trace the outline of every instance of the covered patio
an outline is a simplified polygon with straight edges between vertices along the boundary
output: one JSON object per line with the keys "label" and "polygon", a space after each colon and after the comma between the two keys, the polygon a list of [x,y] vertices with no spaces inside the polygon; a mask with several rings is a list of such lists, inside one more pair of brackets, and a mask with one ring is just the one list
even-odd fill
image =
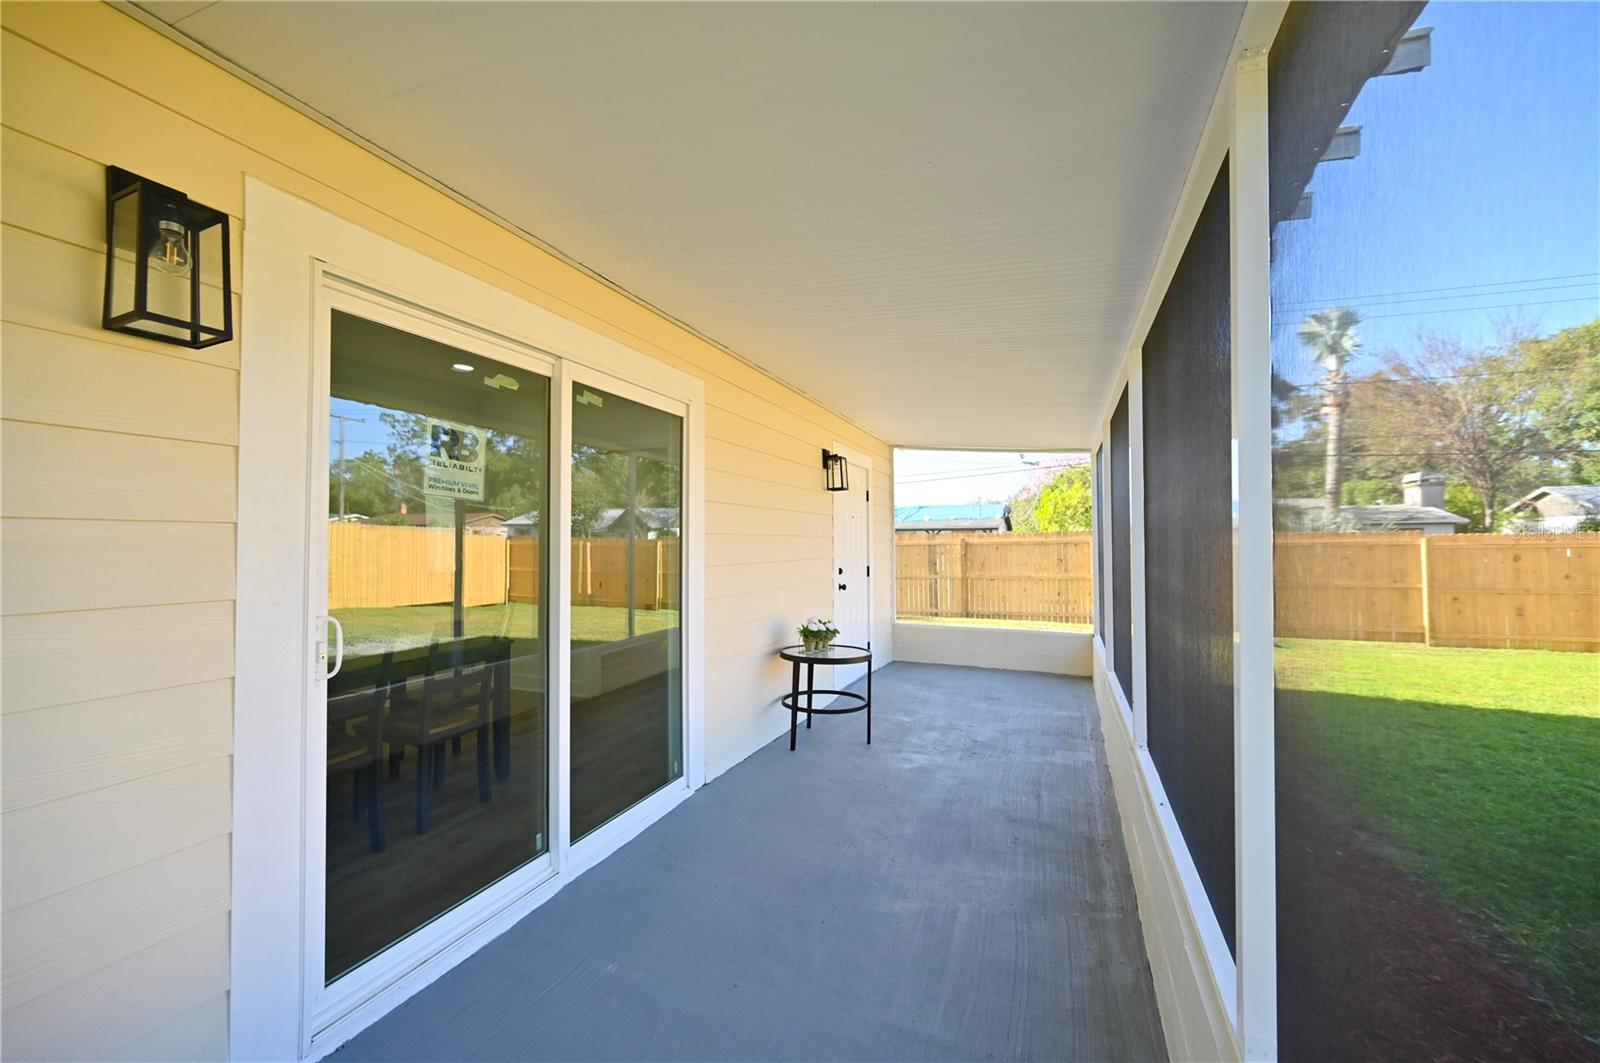
{"label": "covered patio", "polygon": [[[1572,133],[1600,128],[1600,4],[1232,2],[860,3],[7,3],[0,7],[4,385],[0,1057],[21,1060],[1413,1060],[1522,1058],[1600,1062],[1600,775],[1600,532],[1535,527],[1512,498],[1600,490],[1600,141]],[[818,688],[871,687],[871,716],[820,716],[789,749],[796,641],[839,635]],[[898,542],[897,503],[997,509],[1008,530]],[[954,497],[918,499],[909,453],[943,451]],[[991,494],[989,459],[1052,478]],[[1046,529],[1038,503],[1058,476],[1076,515]]]}
{"label": "covered patio", "polygon": [[1166,1053],[1091,685],[1087,680],[1041,674],[899,662],[875,675],[875,744],[865,745],[861,716],[819,717],[791,755],[784,735],[747,758],[487,946],[348,1043],[335,1060],[662,1059],[1161,1059]]}

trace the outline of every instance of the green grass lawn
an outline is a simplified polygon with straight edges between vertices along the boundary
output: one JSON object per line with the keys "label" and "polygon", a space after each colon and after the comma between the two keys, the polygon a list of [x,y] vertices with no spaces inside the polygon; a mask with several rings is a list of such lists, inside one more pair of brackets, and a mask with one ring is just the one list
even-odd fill
{"label": "green grass lawn", "polygon": [[1345,817],[1385,840],[1388,854],[1447,904],[1467,915],[1489,947],[1532,976],[1565,1018],[1591,1037],[1600,1031],[1600,800],[1600,655],[1526,650],[1430,648],[1416,645],[1286,639],[1277,653],[1280,729],[1297,737],[1308,768],[1326,777],[1333,792],[1349,802]]}
{"label": "green grass lawn", "polygon": [[[431,640],[451,638],[453,615],[449,603],[418,606],[335,610],[333,614],[344,627],[347,652],[357,656],[385,648],[425,647]],[[465,637],[504,635],[517,638],[532,638],[538,634],[539,607],[524,602],[470,607],[463,612]],[[572,614],[574,643],[599,643],[627,638],[627,611],[624,607],[573,606]],[[635,631],[641,634],[677,626],[677,610],[638,610],[635,614]]]}
{"label": "green grass lawn", "polygon": [[1031,630],[1070,631],[1084,633],[1092,631],[1092,623],[1072,623],[1048,621],[975,618],[936,617],[904,615],[896,617],[897,621],[919,623],[961,626],[974,626]]}

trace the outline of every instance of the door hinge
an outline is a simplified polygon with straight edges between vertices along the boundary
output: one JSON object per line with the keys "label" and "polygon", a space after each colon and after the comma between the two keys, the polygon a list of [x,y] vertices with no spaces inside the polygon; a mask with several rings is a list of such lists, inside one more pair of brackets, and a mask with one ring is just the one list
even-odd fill
{"label": "door hinge", "polygon": [[866,566],[866,574],[869,579],[871,576],[871,568],[870,564]]}
{"label": "door hinge", "polygon": [[866,501],[870,502],[870,490],[865,490],[865,497]]}

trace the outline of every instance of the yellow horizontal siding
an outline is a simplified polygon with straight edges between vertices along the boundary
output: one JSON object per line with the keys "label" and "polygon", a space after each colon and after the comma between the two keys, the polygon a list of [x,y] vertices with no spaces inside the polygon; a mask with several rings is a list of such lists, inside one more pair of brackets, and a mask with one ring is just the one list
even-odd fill
{"label": "yellow horizontal siding", "polygon": [[[778,732],[784,718],[770,702],[788,674],[770,654],[804,615],[832,612],[832,502],[821,489],[820,450],[838,440],[868,452],[887,471],[891,453],[883,443],[738,359],[106,6],[9,3],[0,8],[0,241],[0,347],[4,357],[3,419],[3,709],[4,785],[0,795],[5,864],[4,1045],[6,1058],[213,1058],[226,1050],[228,849],[239,341],[195,352],[100,329],[105,164],[117,164],[174,186],[230,214],[243,232],[244,175],[251,175],[692,374],[706,382],[709,679],[708,760],[715,775]],[[885,472],[874,473],[874,562],[888,572],[891,535],[878,533],[890,494]],[[235,236],[235,313],[249,287]],[[875,604],[880,628],[888,616],[879,580]]]}
{"label": "yellow horizontal siding", "polygon": [[232,681],[225,678],[7,714],[0,718],[0,755],[3,759],[0,808],[7,812],[228,756],[232,747]]}
{"label": "yellow horizontal siding", "polygon": [[[115,1059],[129,1042],[163,1043],[172,1033],[173,1020],[216,998],[218,985],[227,983],[228,916],[223,912],[165,938],[143,950],[97,967],[91,974],[34,999],[4,1008],[0,1049],[7,1059],[30,1060],[57,1058],[100,1060]],[[211,1043],[217,1043],[215,1027],[210,1032]]]}
{"label": "yellow horizontal siding", "polygon": [[236,448],[147,436],[84,430],[8,420],[0,428],[6,475],[0,494],[0,515],[15,517],[138,520],[171,520],[177,516],[189,521],[231,522],[236,519]]}
{"label": "yellow horizontal siding", "polygon": [[7,813],[4,832],[7,858],[3,873],[5,911],[16,908],[228,833],[231,803],[216,796],[227,791],[231,763],[226,759],[217,759]]}
{"label": "yellow horizontal siding", "polygon": [[0,522],[0,533],[6,545],[6,565],[2,573],[4,615],[228,600],[234,597],[234,526],[226,523],[179,523],[163,521],[72,520],[35,520],[8,518]]}
{"label": "yellow horizontal siding", "polygon": [[227,911],[230,874],[228,838],[220,836],[5,912],[2,923],[7,955],[2,991],[8,1010],[74,983],[106,965],[133,955]]}
{"label": "yellow horizontal siding", "polygon": [[[6,322],[0,326],[0,348],[5,354],[5,388],[0,397],[0,412],[6,419],[232,446],[238,442],[238,372],[196,360]],[[108,340],[115,334],[104,332],[100,335]]]}

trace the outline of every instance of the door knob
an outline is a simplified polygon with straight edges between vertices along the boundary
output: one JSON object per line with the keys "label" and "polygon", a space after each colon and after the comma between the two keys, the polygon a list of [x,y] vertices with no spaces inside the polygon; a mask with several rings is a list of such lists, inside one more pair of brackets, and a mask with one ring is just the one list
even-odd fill
{"label": "door knob", "polygon": [[838,586],[838,590],[843,591],[847,589],[847,585],[842,583],[841,583],[836,586]]}

